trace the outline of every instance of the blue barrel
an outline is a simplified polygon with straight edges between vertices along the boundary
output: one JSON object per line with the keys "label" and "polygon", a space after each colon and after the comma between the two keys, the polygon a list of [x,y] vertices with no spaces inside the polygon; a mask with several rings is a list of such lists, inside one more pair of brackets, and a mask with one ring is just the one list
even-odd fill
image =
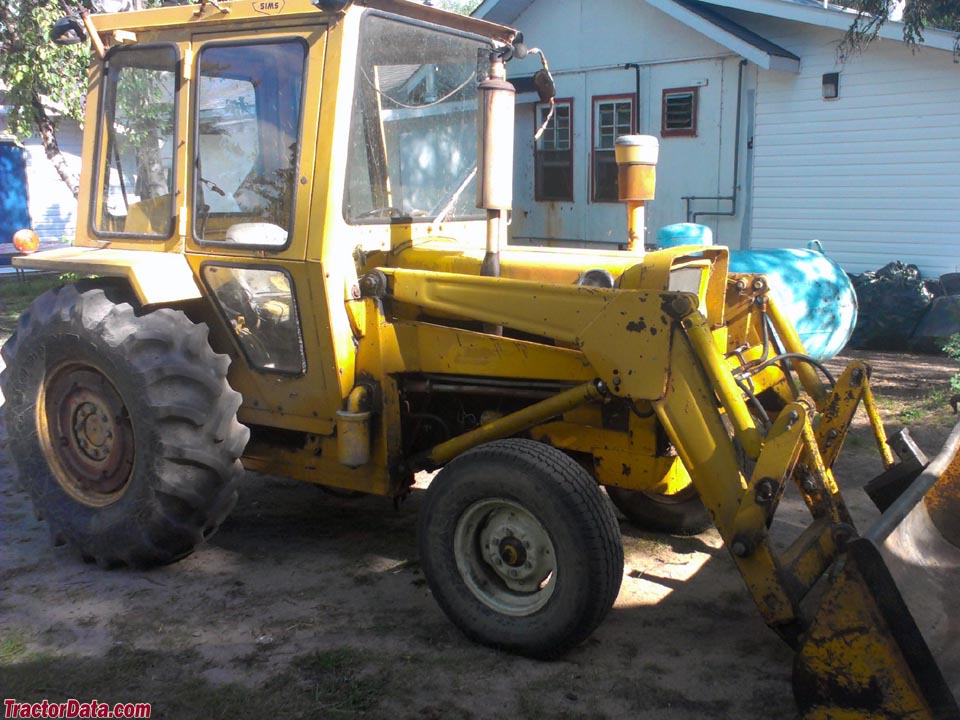
{"label": "blue barrel", "polygon": [[830,359],[842,350],[852,335],[857,319],[857,297],[849,278],[839,265],[820,250],[804,249],[774,249],[764,250],[730,251],[730,272],[760,274],[766,275],[774,299],[785,316],[792,320],[808,355],[819,361]]}
{"label": "blue barrel", "polygon": [[3,140],[0,143],[0,243],[10,243],[14,234],[17,230],[31,227],[28,208],[26,166],[26,161],[23,149],[11,141]]}
{"label": "blue barrel", "polygon": [[657,231],[656,243],[658,248],[670,248],[685,245],[695,245],[708,246],[713,244],[713,238],[711,229],[703,225],[692,223],[678,223],[662,227]]}

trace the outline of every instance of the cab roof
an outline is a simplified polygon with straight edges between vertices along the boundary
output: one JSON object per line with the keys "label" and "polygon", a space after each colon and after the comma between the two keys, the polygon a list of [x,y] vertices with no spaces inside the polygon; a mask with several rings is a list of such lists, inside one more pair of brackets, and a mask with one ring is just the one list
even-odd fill
{"label": "cab roof", "polygon": [[[309,0],[235,0],[216,3],[209,2],[128,12],[95,15],[90,17],[94,26],[102,35],[118,31],[138,32],[182,27],[191,29],[273,17],[279,20],[322,16],[335,17],[341,13],[323,11]],[[357,8],[371,8],[489,38],[507,44],[512,43],[517,34],[513,28],[447,11],[411,0],[356,0],[349,3],[343,12],[350,12]]]}

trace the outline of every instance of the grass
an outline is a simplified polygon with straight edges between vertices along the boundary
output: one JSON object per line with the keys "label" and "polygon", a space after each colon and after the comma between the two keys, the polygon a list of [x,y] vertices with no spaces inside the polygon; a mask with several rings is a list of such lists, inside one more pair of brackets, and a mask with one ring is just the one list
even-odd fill
{"label": "grass", "polygon": [[886,421],[894,420],[904,424],[935,423],[952,423],[955,419],[952,413],[946,411],[951,395],[945,388],[935,388],[907,399],[886,397],[880,394],[876,394],[876,403]]}
{"label": "grass", "polygon": [[5,338],[12,334],[16,328],[18,318],[34,299],[48,290],[62,285],[66,280],[63,276],[44,274],[42,275],[28,275],[22,280],[11,277],[0,280],[0,337]]}
{"label": "grass", "polygon": [[25,653],[26,647],[25,637],[21,632],[13,631],[4,634],[0,639],[0,667],[8,664],[20,657]]}
{"label": "grass", "polygon": [[[72,697],[96,698],[111,702],[152,702],[155,716],[183,719],[284,717],[295,718],[378,716],[377,709],[390,681],[390,669],[358,651],[347,648],[295,657],[288,667],[258,686],[249,687],[234,683],[218,684],[204,678],[201,671],[210,665],[193,650],[166,652],[137,649],[118,643],[102,657],[79,657],[50,654],[32,654],[18,662],[0,663],[0,683],[5,697],[31,703],[45,696],[52,701],[62,701]],[[15,647],[22,647],[22,641],[14,637]],[[3,648],[10,638],[5,638],[0,644]]]}
{"label": "grass", "polygon": [[302,656],[296,666],[301,677],[314,687],[313,696],[317,705],[328,713],[351,715],[367,712],[378,704],[388,679],[384,673],[363,672],[367,660],[352,648],[339,648]]}

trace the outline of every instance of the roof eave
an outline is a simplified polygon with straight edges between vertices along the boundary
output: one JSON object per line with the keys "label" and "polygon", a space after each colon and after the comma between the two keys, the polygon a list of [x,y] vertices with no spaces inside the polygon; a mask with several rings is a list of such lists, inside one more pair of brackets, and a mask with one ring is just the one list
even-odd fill
{"label": "roof eave", "polygon": [[[779,0],[700,0],[707,4],[830,28],[846,31],[851,25],[857,14],[854,10],[839,10],[799,5]],[[958,34],[936,29],[926,29],[924,33],[924,46],[941,50],[953,51]],[[881,27],[880,37],[902,42],[904,25],[900,22],[888,21]]]}
{"label": "roof eave", "polygon": [[764,69],[796,73],[800,73],[800,61],[796,58],[790,58],[770,53],[719,27],[708,19],[670,0],[646,0],[647,3],[704,36]]}

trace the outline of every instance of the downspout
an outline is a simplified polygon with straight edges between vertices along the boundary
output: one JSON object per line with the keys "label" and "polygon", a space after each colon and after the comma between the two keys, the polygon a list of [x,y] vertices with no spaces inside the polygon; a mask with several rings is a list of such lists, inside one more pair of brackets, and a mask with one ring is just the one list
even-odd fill
{"label": "downspout", "polygon": [[[736,216],[738,195],[741,121],[743,92],[743,73],[748,60],[742,59],[739,64],[738,69],[737,101],[736,106],[733,180],[731,194],[727,196],[684,196],[685,212],[688,222],[696,223],[700,216],[729,217]],[[731,207],[730,211],[701,211],[695,212],[691,215],[690,206],[691,202],[700,200],[731,201]]]}
{"label": "downspout", "polygon": [[625,69],[634,69],[635,73],[635,99],[634,103],[635,113],[635,123],[634,132],[639,134],[641,132],[640,121],[641,75],[641,65],[638,63],[628,63],[622,66]]}

